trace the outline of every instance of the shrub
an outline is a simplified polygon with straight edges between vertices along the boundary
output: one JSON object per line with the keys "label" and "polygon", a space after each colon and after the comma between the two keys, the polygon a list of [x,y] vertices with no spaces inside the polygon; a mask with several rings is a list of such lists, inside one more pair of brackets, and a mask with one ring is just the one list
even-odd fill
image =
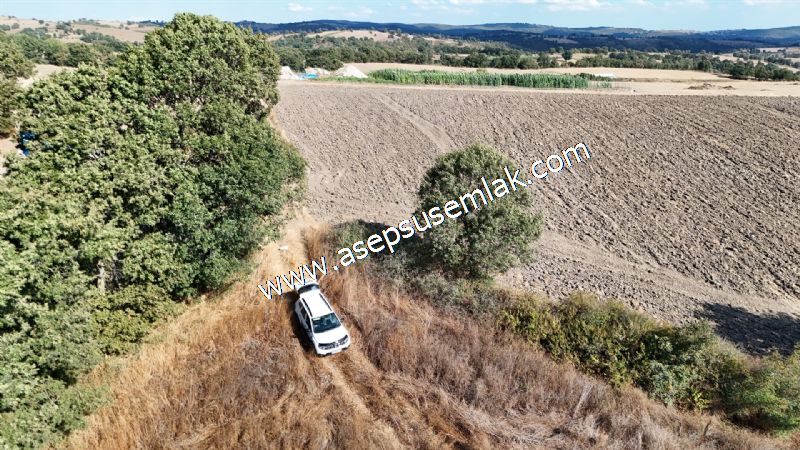
{"label": "shrub", "polygon": [[660,323],[617,302],[601,302],[588,295],[574,295],[562,302],[553,304],[528,295],[524,295],[498,313],[499,324],[546,350],[557,359],[570,361],[587,372],[601,376],[617,386],[633,384],[645,390],[650,396],[670,405],[697,410],[714,409],[740,424],[775,433],[783,433],[800,428],[800,349],[787,359],[775,355],[760,361],[751,359],[739,352],[724,346],[705,321],[678,327]]}
{"label": "shrub", "polygon": [[500,291],[493,288],[493,282],[487,279],[477,280],[469,280],[457,278],[448,278],[438,273],[430,272],[412,277],[407,282],[407,287],[424,297],[429,299],[431,303],[441,308],[454,308],[467,311],[474,314],[494,313],[501,298]]}
{"label": "shrub", "polygon": [[741,424],[783,434],[800,428],[800,349],[797,349],[789,358],[782,358],[777,355],[772,355],[753,364],[752,369],[748,370],[744,377],[740,376],[725,393],[724,408],[733,420]]}
{"label": "shrub", "polygon": [[708,380],[709,374],[707,356],[715,345],[715,337],[710,327],[705,322],[679,327],[662,324],[617,302],[600,302],[588,295],[574,295],[561,303],[551,304],[526,297],[517,305],[500,313],[501,323],[545,349],[557,359],[570,361],[590,373],[602,376],[614,385],[636,384],[666,404],[702,409],[709,406]]}

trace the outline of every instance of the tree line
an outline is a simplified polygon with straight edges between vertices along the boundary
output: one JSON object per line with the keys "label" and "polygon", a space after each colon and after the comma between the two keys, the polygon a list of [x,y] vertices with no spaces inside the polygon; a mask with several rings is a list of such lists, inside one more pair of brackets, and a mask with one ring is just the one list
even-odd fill
{"label": "tree line", "polygon": [[[557,67],[561,64],[572,67],[605,67],[683,70],[696,70],[726,74],[736,79],[779,80],[793,81],[800,80],[800,75],[788,69],[777,66],[776,63],[785,63],[784,59],[765,58],[766,64],[759,62],[724,61],[707,52],[672,51],[662,55],[636,50],[615,51],[605,47],[585,49],[552,48],[548,51],[531,53],[499,43],[466,40],[456,41],[429,39],[420,36],[398,35],[390,34],[395,37],[387,41],[380,41],[367,37],[342,37],[300,34],[294,34],[281,37],[275,41],[281,65],[300,71],[307,67],[320,67],[330,70],[336,70],[346,63],[384,62],[418,64],[437,64],[447,66],[479,68],[535,69]],[[571,61],[577,52],[590,54],[576,61]],[[562,64],[553,54],[560,54],[563,58]]]}
{"label": "tree line", "polygon": [[587,56],[569,65],[576,67],[603,67],[636,68],[677,70],[694,70],[726,74],[735,79],[746,79],[792,81],[800,80],[800,75],[790,70],[771,63],[764,64],[760,62],[754,65],[752,61],[739,61],[721,60],[716,56],[706,53],[676,52],[670,52],[664,55],[656,55],[648,53],[628,50],[624,52],[612,52],[607,55],[598,54]]}
{"label": "tree line", "polygon": [[26,58],[31,62],[37,64],[50,64],[62,66],[76,67],[82,63],[95,64],[108,64],[113,58],[116,53],[125,50],[129,45],[111,36],[103,35],[99,33],[89,33],[81,36],[81,42],[64,42],[50,36],[45,28],[33,29],[27,28],[17,33],[9,34],[0,32],[0,42],[5,42],[18,47]]}
{"label": "tree line", "polygon": [[388,41],[378,41],[365,36],[361,38],[295,34],[281,37],[274,42],[282,65],[300,71],[307,67],[320,67],[330,70],[336,70],[345,63],[382,62],[417,64],[439,64],[443,65],[479,68],[491,67],[502,68],[533,68],[556,67],[556,60],[544,52],[531,54],[499,44],[473,41],[444,41],[428,39],[419,36],[397,35]]}

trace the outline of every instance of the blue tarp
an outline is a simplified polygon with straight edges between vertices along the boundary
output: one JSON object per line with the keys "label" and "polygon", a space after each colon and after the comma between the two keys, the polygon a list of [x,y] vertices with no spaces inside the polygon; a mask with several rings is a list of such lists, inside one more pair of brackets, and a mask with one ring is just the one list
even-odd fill
{"label": "blue tarp", "polygon": [[36,139],[35,133],[28,131],[20,131],[18,142],[24,156],[29,156],[31,150],[27,147],[27,143],[31,141]]}

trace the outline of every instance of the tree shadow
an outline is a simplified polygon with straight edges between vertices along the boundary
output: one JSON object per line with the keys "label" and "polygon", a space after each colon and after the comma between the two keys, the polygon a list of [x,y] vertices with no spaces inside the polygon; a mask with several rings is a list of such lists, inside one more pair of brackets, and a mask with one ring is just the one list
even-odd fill
{"label": "tree shadow", "polygon": [[735,344],[745,352],[755,355],[764,355],[776,350],[783,355],[789,355],[800,342],[800,318],[786,313],[763,314],[757,314],[740,307],[723,304],[704,304],[704,310],[696,313],[696,317],[713,322],[718,335]]}

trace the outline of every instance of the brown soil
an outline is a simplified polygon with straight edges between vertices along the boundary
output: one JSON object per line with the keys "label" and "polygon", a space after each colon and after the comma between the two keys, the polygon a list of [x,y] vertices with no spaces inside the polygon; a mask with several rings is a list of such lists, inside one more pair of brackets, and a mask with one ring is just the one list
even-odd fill
{"label": "brown soil", "polygon": [[520,90],[454,89],[289,83],[281,86],[282,99],[277,108],[277,121],[309,163],[309,206],[313,214],[331,222],[359,219],[393,223],[408,217],[414,208],[416,188],[435,157],[452,148],[480,141],[500,149],[521,166],[582,141],[589,145],[594,155],[592,162],[533,185],[534,209],[545,211],[548,230],[538,243],[539,260],[506,275],[502,281],[518,286],[530,286],[557,297],[580,288],[619,299],[676,323],[703,317],[717,323],[720,334],[750,351],[759,352],[774,347],[786,352],[800,340],[800,163],[795,144],[800,141],[800,100],[788,98],[633,96],[605,96]]}
{"label": "brown soil", "polygon": [[[320,233],[308,225],[313,220],[303,215],[288,225],[282,241],[268,246],[255,258],[259,268],[251,278],[229,288],[217,302],[196,305],[161,331],[161,338],[145,346],[135,358],[124,360],[112,377],[113,402],[91,417],[88,429],[72,435],[64,447],[77,449],[168,448],[536,448],[671,449],[704,448],[757,449],[788,448],[791,443],[772,440],[725,425],[713,417],[683,414],[653,402],[636,389],[616,390],[565,365],[556,364],[529,345],[465,317],[445,315],[420,301],[375,284],[358,268],[327,277],[322,285],[337,310],[345,316],[354,341],[350,349],[334,357],[318,358],[301,345],[290,309],[292,297],[265,305],[256,283],[292,268],[320,252]],[[114,372],[111,362],[105,370]]]}

